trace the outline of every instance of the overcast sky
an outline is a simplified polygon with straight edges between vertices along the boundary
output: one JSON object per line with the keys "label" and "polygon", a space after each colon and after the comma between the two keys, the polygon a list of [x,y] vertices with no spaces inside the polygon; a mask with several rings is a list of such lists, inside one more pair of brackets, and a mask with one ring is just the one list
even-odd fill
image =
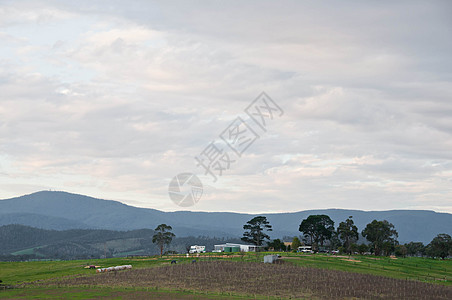
{"label": "overcast sky", "polygon": [[[427,209],[452,213],[452,1],[446,1],[82,1],[2,1],[0,6],[0,198],[4,199],[43,190],[59,190],[119,201],[132,205],[170,211],[183,209],[172,202],[168,195],[168,184],[177,173],[190,172],[198,175],[204,186],[204,194],[196,205],[186,209],[204,211],[276,212],[323,208],[346,208],[368,210],[404,209]],[[257,132],[259,137],[214,183],[194,159],[239,116],[248,122],[244,110],[264,90],[284,112],[268,122],[267,131]]]}

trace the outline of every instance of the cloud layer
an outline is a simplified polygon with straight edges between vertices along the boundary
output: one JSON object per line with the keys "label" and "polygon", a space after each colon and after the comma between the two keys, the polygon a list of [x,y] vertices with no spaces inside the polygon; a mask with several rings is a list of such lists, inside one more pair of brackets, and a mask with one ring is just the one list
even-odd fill
{"label": "cloud layer", "polygon": [[[452,213],[452,26],[450,1],[413,1],[366,3],[355,1],[330,2],[272,1],[225,2],[215,1],[95,1],[5,1],[0,4],[0,176],[1,199],[45,189],[62,190],[122,201],[129,204],[166,210],[182,209],[169,200],[167,189],[171,178],[180,172],[195,172],[201,177],[205,188],[203,198],[191,209],[210,211],[269,212],[322,208],[387,209],[430,209]],[[255,143],[214,183],[193,160],[238,116],[246,117],[244,110],[264,90],[284,111],[284,116],[273,120]]]}

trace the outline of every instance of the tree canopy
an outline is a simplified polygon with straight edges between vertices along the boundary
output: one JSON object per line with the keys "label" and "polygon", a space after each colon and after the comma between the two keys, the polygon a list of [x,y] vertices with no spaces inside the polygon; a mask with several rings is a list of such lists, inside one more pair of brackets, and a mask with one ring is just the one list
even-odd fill
{"label": "tree canopy", "polygon": [[262,246],[264,241],[270,239],[269,235],[268,235],[263,231],[272,231],[272,227],[265,216],[257,216],[252,219],[246,223],[243,227],[245,231],[241,240],[245,242],[253,244],[257,246]]}
{"label": "tree canopy", "polygon": [[294,237],[292,241],[291,247],[293,251],[294,249],[296,252],[301,245],[301,242],[299,238],[298,237]]}
{"label": "tree canopy", "polygon": [[175,234],[171,232],[172,228],[171,226],[164,224],[159,224],[155,229],[155,233],[152,239],[152,242],[158,245],[160,249],[160,255],[164,254],[163,253],[163,250],[165,245],[169,245],[174,237],[175,237]]}
{"label": "tree canopy", "polygon": [[311,215],[306,219],[304,219],[301,223],[299,227],[299,231],[301,232],[310,239],[311,245],[319,245],[323,246],[323,242],[331,238],[334,231],[334,222],[329,216],[325,215]]}
{"label": "tree canopy", "polygon": [[371,223],[367,224],[365,229],[362,231],[362,235],[370,242],[371,242],[373,247],[374,247],[375,255],[380,255],[383,249],[387,255],[390,250],[392,245],[393,247],[396,242],[396,238],[399,236],[393,224],[390,223],[386,220],[381,221],[373,220]]}
{"label": "tree canopy", "polygon": [[275,251],[286,251],[287,247],[285,246],[284,242],[283,242],[279,239],[274,239],[273,241],[269,242],[268,243],[268,247],[273,249]]}
{"label": "tree canopy", "polygon": [[351,246],[351,245],[357,241],[359,237],[358,230],[357,226],[354,225],[354,221],[352,220],[352,216],[351,216],[345,221],[340,223],[337,229],[337,234],[338,232],[339,237],[342,241],[345,249],[350,255],[352,251]]}
{"label": "tree canopy", "polygon": [[427,254],[431,257],[435,258],[436,257],[443,259],[447,257],[452,254],[452,239],[450,235],[446,234],[438,234],[431,242],[427,247]]}
{"label": "tree canopy", "polygon": [[409,242],[411,243],[406,243],[405,246],[407,250],[407,255],[412,256],[416,256],[420,255],[424,257],[426,248],[422,242]]}

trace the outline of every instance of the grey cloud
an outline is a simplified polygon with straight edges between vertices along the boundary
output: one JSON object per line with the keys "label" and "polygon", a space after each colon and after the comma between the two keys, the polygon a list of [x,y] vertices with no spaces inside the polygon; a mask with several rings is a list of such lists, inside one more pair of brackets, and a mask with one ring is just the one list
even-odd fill
{"label": "grey cloud", "polygon": [[[215,185],[205,176],[206,196],[195,209],[204,210],[268,211],[276,209],[275,200],[288,210],[336,207],[370,209],[427,207],[449,211],[451,159],[451,38],[450,3],[446,1],[412,1],[368,3],[353,1],[319,3],[294,1],[271,2],[253,1],[238,4],[229,2],[206,2],[98,1],[42,1],[38,3],[20,1],[0,5],[0,36],[5,41],[0,50],[0,132],[0,188],[12,197],[34,188],[58,185],[62,189],[115,199],[133,199],[155,208],[176,209],[166,195],[166,185],[177,172],[192,170],[202,173],[192,158],[202,151],[264,89],[286,111],[282,119],[276,119],[242,158]],[[49,25],[67,29],[67,39],[47,31]]]}

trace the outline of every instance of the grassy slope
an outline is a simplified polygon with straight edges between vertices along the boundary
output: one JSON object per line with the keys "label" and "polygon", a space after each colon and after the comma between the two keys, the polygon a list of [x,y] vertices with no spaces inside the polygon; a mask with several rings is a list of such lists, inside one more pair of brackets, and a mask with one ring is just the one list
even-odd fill
{"label": "grassy slope", "polygon": [[[376,258],[371,256],[351,256],[352,260],[348,260],[348,257],[341,257],[325,255],[306,255],[281,253],[287,262],[302,266],[333,269],[351,272],[365,273],[396,278],[418,280],[452,285],[452,260],[437,260],[416,257],[392,259],[385,257]],[[193,259],[224,259],[238,261],[263,261],[263,253],[258,255],[249,253],[245,255],[221,255],[221,257],[212,257],[219,255],[207,253],[198,257],[192,257],[188,259],[183,255],[171,258],[167,257],[159,258],[136,259],[118,258],[90,260],[56,261],[12,262],[0,262],[0,278],[4,283],[9,285],[63,276],[80,274],[84,275],[95,274],[95,270],[83,269],[84,266],[92,264],[104,267],[129,264],[136,268],[150,267],[166,263],[175,258],[180,262],[189,261]]]}
{"label": "grassy slope", "polygon": [[84,275],[95,274],[95,270],[91,269],[84,269],[84,266],[89,265],[95,265],[105,267],[129,264],[133,265],[133,267],[149,267],[169,261],[166,259],[153,259],[155,260],[116,258],[112,258],[110,259],[86,260],[58,261],[43,261],[21,262],[0,262],[0,278],[3,282],[4,285],[13,285],[21,283],[73,275]]}
{"label": "grassy slope", "polygon": [[446,260],[442,261],[425,258],[412,257],[393,259],[386,257],[377,258],[369,256],[352,256],[350,260],[346,257],[339,257],[323,255],[302,255],[290,260],[296,264],[305,266],[326,268],[351,272],[355,272],[371,274],[390,277],[394,278],[416,280],[439,283],[447,285],[452,285],[452,260]]}
{"label": "grassy slope", "polygon": [[[212,293],[208,292],[202,293],[190,291],[175,291],[162,289],[146,288],[98,288],[99,287],[93,288],[71,288],[68,287],[64,288],[38,288],[0,291],[0,297],[3,299],[95,299],[99,298],[104,299],[248,299],[249,297],[231,294]],[[261,297],[257,296],[252,299],[279,299],[281,298],[265,297]]]}
{"label": "grassy slope", "polygon": [[[353,261],[347,261],[348,257],[340,257],[325,255],[306,255],[281,253],[287,262],[302,266],[333,269],[351,272],[365,273],[396,278],[418,280],[447,285],[452,285],[452,260],[446,260],[442,261],[424,258],[401,258],[397,259],[383,258],[377,258],[369,256],[352,256]],[[82,267],[92,264],[104,267],[129,264],[136,268],[152,267],[170,263],[170,260],[177,259],[179,263],[189,263],[192,259],[205,260],[222,259],[236,261],[262,261],[264,255],[269,253],[239,255],[235,254],[225,255],[207,253],[198,257],[185,258],[184,254],[176,257],[150,258],[117,258],[94,260],[54,261],[12,262],[0,262],[0,279],[7,285],[11,285],[66,276],[85,275],[95,275],[95,270],[86,269]],[[40,288],[31,288],[11,291],[0,291],[0,298],[19,297],[22,293],[25,297],[36,297],[41,298],[45,294],[51,298],[52,294]],[[91,292],[94,298],[98,293],[104,293],[106,297],[111,294],[128,292],[121,289],[114,288],[98,290],[94,288]],[[61,297],[61,293],[66,293],[69,288],[61,288],[56,294]],[[82,298],[88,296],[81,291],[76,293]],[[183,293],[176,298],[186,298]],[[138,287],[134,292],[139,292],[143,290]],[[155,295],[159,297],[166,298],[159,294]],[[165,293],[163,290],[158,293]]]}

